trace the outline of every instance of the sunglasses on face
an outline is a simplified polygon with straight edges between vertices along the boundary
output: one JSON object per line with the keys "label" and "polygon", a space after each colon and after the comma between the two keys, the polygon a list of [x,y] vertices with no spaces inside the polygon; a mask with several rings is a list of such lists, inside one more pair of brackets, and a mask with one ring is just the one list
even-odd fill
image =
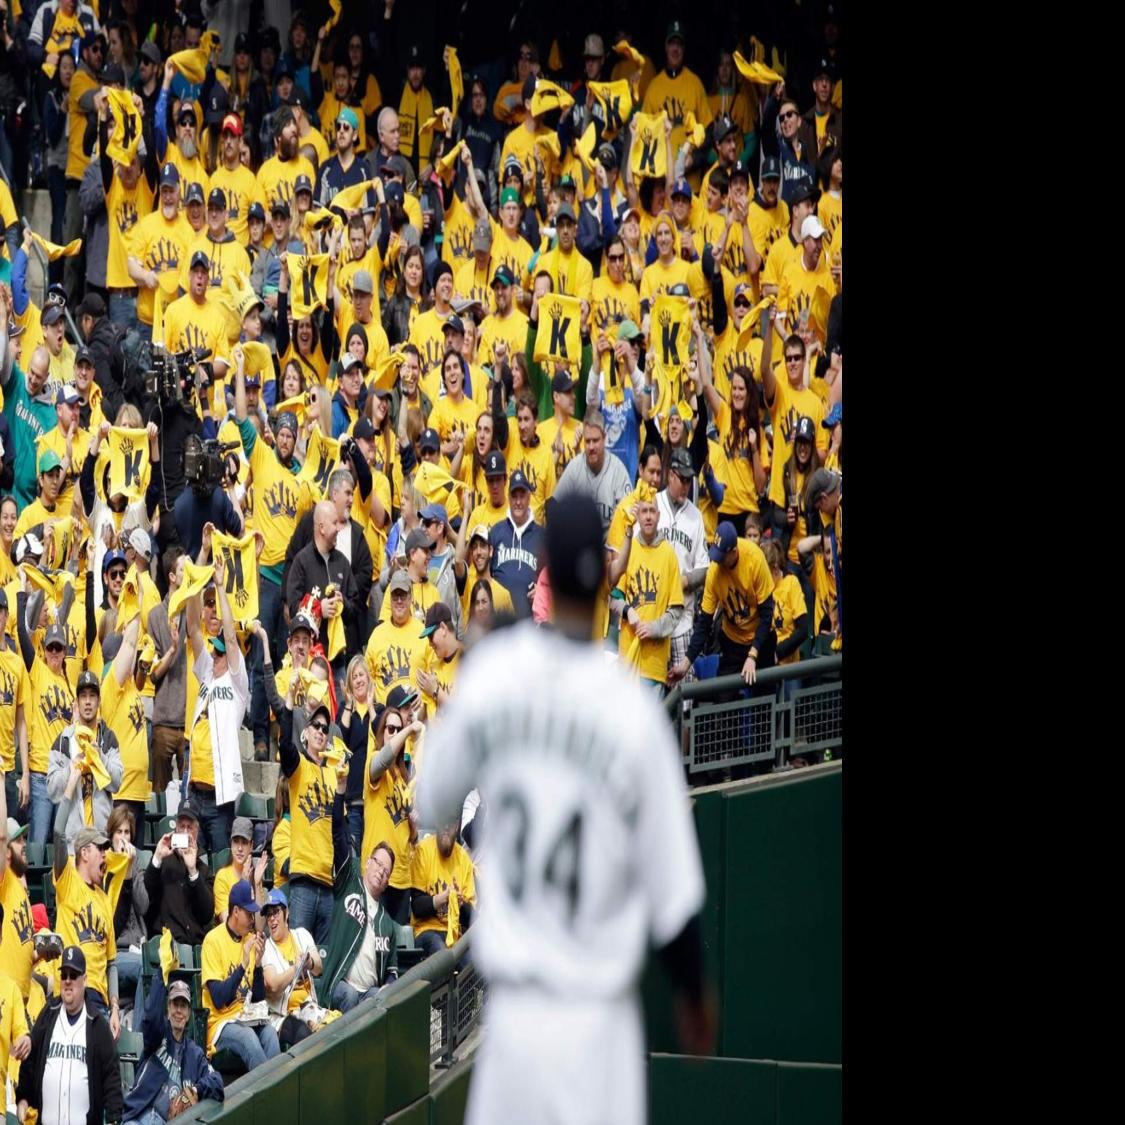
{"label": "sunglasses on face", "polygon": [[612,263],[613,262],[622,262],[626,259],[624,254],[612,254],[607,256],[607,261]]}
{"label": "sunglasses on face", "polygon": [[64,969],[60,971],[60,976],[63,981],[75,981],[80,978],[82,974],[70,969]]}
{"label": "sunglasses on face", "polygon": [[107,573],[110,580],[115,580],[124,579],[126,571],[122,569],[114,569]]}
{"label": "sunglasses on face", "polygon": [[404,729],[401,725],[393,726],[389,724],[385,728],[385,733],[392,735],[399,733]]}
{"label": "sunglasses on face", "polygon": [[797,116],[797,112],[794,110],[789,110],[779,114],[779,120],[785,120]]}
{"label": "sunglasses on face", "polygon": [[799,355],[786,355],[785,358],[786,363],[795,363],[803,361],[803,356]]}
{"label": "sunglasses on face", "polygon": [[308,725],[322,734],[327,734],[328,730],[328,725],[322,722],[313,722]]}

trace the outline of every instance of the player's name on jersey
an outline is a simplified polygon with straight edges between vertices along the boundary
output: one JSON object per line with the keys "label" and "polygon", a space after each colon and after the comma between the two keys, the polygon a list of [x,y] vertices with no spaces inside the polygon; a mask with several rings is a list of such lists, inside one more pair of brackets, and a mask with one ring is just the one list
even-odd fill
{"label": "player's name on jersey", "polygon": [[618,810],[626,820],[632,820],[636,810],[636,796],[627,765],[607,731],[594,724],[591,717],[557,709],[561,701],[532,694],[525,700],[522,708],[506,708],[497,713],[475,717],[466,729],[468,745],[477,758],[477,771],[484,772],[493,758],[506,754],[516,754],[522,758],[539,757],[550,760],[568,760],[589,777],[604,785]]}

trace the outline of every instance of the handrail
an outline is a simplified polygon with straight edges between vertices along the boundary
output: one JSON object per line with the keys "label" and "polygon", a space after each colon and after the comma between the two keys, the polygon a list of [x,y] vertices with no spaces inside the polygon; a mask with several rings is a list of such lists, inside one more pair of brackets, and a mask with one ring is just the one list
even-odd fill
{"label": "handrail", "polygon": [[[738,673],[724,676],[678,683],[663,702],[670,715],[674,716],[680,703],[685,700],[709,697],[746,687],[745,682]],[[768,685],[794,678],[806,679],[842,671],[842,654],[836,654],[787,665],[775,665],[757,672],[756,683]]]}

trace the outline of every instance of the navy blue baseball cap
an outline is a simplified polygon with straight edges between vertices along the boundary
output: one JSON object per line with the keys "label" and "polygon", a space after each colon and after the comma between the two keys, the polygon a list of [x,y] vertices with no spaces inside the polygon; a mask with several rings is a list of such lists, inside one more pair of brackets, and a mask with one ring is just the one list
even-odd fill
{"label": "navy blue baseball cap", "polygon": [[107,551],[103,559],[102,568],[103,575],[109,567],[115,563],[120,563],[127,566],[127,560],[125,554],[119,550],[111,550]]}
{"label": "navy blue baseball cap", "polygon": [[60,968],[74,971],[80,974],[86,973],[87,969],[85,955],[80,946],[70,945],[64,950]]}
{"label": "navy blue baseball cap", "polygon": [[693,195],[691,187],[687,179],[682,177],[674,182],[669,196],[673,197],[680,195],[686,196],[690,200]]}
{"label": "navy blue baseball cap", "polygon": [[177,166],[171,162],[166,162],[161,168],[159,180],[159,186],[161,187],[170,185],[178,187],[180,182],[180,175]]}
{"label": "navy blue baseball cap", "polygon": [[260,202],[254,201],[248,208],[247,216],[248,220],[257,219],[264,222],[266,218],[265,210]]}
{"label": "navy blue baseball cap", "polygon": [[419,450],[424,452],[428,449],[435,451],[440,450],[441,445],[439,436],[436,430],[432,428],[427,428],[422,434],[419,439]]}
{"label": "navy blue baseball cap", "polygon": [[507,472],[504,454],[498,450],[491,450],[487,455],[484,462],[484,474],[486,478],[493,477],[507,477]]}
{"label": "navy blue baseball cap", "polygon": [[490,284],[493,288],[497,285],[510,286],[515,283],[515,278],[510,269],[506,264],[501,264],[497,269]]}
{"label": "navy blue baseball cap", "polygon": [[763,158],[760,174],[760,180],[771,179],[781,179],[781,174],[780,165],[778,159],[773,156],[767,156]]}
{"label": "navy blue baseball cap", "polygon": [[526,476],[522,470],[516,468],[511,475],[509,483],[509,494],[519,489],[524,489],[531,493],[531,487]]}
{"label": "navy blue baseball cap", "polygon": [[723,521],[718,526],[712,544],[708,549],[709,558],[713,562],[721,562],[727,553],[737,546],[737,535],[734,525],[728,521]]}
{"label": "navy blue baseball cap", "polygon": [[255,914],[260,908],[255,899],[250,883],[244,878],[234,883],[230,890],[229,903],[231,907],[237,906]]}

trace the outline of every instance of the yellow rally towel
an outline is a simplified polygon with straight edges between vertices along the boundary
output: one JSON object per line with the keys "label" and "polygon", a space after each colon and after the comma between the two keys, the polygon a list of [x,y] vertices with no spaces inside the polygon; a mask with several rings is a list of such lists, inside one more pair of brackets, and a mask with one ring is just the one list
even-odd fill
{"label": "yellow rally towel", "polygon": [[109,466],[107,490],[110,496],[122,493],[131,504],[144,498],[151,474],[149,441],[146,429],[113,427],[107,436],[105,444]]}
{"label": "yellow rally towel", "polygon": [[159,960],[161,971],[166,985],[171,974],[180,967],[177,947],[169,928],[165,927],[162,930],[159,945]]}
{"label": "yellow rally towel", "polygon": [[118,600],[117,615],[114,628],[115,632],[123,632],[125,628],[141,611],[141,600],[139,592],[140,581],[135,563],[128,571]]}
{"label": "yellow rally towel", "polygon": [[80,237],[63,246],[52,243],[36,232],[32,231],[32,238],[42,249],[51,263],[59,259],[77,256],[81,251],[83,241]]}
{"label": "yellow rally towel", "polygon": [[398,370],[405,358],[404,354],[400,351],[392,351],[380,361],[375,369],[372,389],[376,390],[393,388],[396,382]]}
{"label": "yellow rally towel", "polygon": [[145,633],[140,640],[137,652],[137,658],[139,662],[150,666],[156,662],[156,655],[155,642],[150,634]]}
{"label": "yellow rally towel", "polygon": [[272,373],[272,354],[267,345],[259,341],[248,341],[241,344],[244,354],[244,372],[247,377],[262,373]]}
{"label": "yellow rally towel", "polygon": [[694,114],[689,110],[684,117],[684,124],[685,134],[694,148],[701,148],[704,143],[706,135],[706,130],[704,126],[696,121]]}
{"label": "yellow rally towel", "polygon": [[664,179],[667,171],[667,145],[664,126],[666,115],[663,110],[658,114],[652,115],[638,112],[634,118],[634,140],[630,156],[630,167],[635,176]]}
{"label": "yellow rally towel", "polygon": [[339,440],[327,437],[317,427],[312,432],[309,438],[306,451],[306,459],[297,480],[306,482],[315,496],[319,499],[326,495],[328,478],[339,462]]}
{"label": "yellow rally towel", "polygon": [[76,763],[81,769],[91,774],[97,787],[104,790],[111,784],[110,776],[103,761],[96,742],[96,732],[82,725],[75,725],[74,739],[78,747],[79,759]]}
{"label": "yellow rally towel", "polygon": [[328,0],[332,13],[325,25],[327,30],[331,30],[338,23],[341,16],[342,6],[342,0]]}
{"label": "yellow rally towel", "polygon": [[448,175],[453,169],[461,149],[464,145],[464,139],[458,142],[437,161],[437,171],[443,175]]}
{"label": "yellow rally towel", "polygon": [[201,592],[213,578],[214,572],[212,566],[185,562],[183,580],[181,586],[170,596],[168,606],[168,616],[170,620],[174,619],[186,602]]}
{"label": "yellow rally towel", "polygon": [[26,577],[50,599],[54,599],[55,587],[53,580],[46,575],[35,565],[29,562],[24,562]]}
{"label": "yellow rally towel", "polygon": [[113,160],[126,165],[130,164],[137,152],[142,134],[142,117],[134,102],[132,92],[126,89],[118,90],[110,88],[107,92],[108,107],[112,117],[114,127],[106,149],[107,155]]}
{"label": "yellow rally towel", "polygon": [[309,230],[326,229],[343,224],[339,216],[325,207],[311,209],[306,213],[304,223]]}
{"label": "yellow rally towel", "polygon": [[737,340],[736,347],[737,351],[745,351],[750,345],[758,326],[758,319],[762,310],[774,303],[774,297],[767,296],[747,312],[741,323],[741,328]]}
{"label": "yellow rally towel", "polygon": [[201,85],[205,78],[208,59],[208,52],[201,47],[199,48],[182,50],[171,55],[169,60],[177,71],[183,75],[189,82],[195,85]]}
{"label": "yellow rally towel", "polygon": [[763,61],[748,61],[736,50],[733,57],[736,67],[743,76],[753,83],[763,85],[769,85],[782,81],[783,76],[775,70],[766,65]]}
{"label": "yellow rally towel", "polygon": [[574,99],[565,89],[553,82],[543,79],[539,79],[531,100],[531,111],[533,115],[538,116],[554,109],[565,110],[574,105]]}
{"label": "yellow rally towel", "polygon": [[629,374],[624,360],[616,357],[613,352],[604,352],[601,358],[603,387],[604,395],[607,405],[621,405],[625,402],[624,393],[624,387],[629,378]]}
{"label": "yellow rally towel", "polygon": [[688,345],[691,338],[692,319],[688,298],[661,293],[656,298],[650,323],[650,341],[657,363],[667,370],[670,376],[678,376],[688,361]]}
{"label": "yellow rally towel", "polygon": [[327,304],[327,280],[329,268],[329,253],[320,254],[299,256],[295,262],[290,261],[290,301],[294,319],[298,320],[310,315]]}
{"label": "yellow rally towel", "polygon": [[460,912],[459,899],[455,890],[451,889],[448,901],[447,918],[447,931],[445,941],[446,947],[453,947],[460,933]]}
{"label": "yellow rally towel", "polygon": [[424,461],[420,463],[415,473],[414,482],[415,488],[422,493],[428,503],[435,502],[444,502],[447,495],[455,489],[468,487],[464,482],[453,479],[448,472],[433,463]]}
{"label": "yellow rally towel", "polygon": [[634,104],[629,82],[625,79],[614,82],[588,82],[588,88],[602,109],[605,120],[604,132],[608,136],[613,136],[627,124],[633,112]]}
{"label": "yellow rally towel", "polygon": [[535,137],[535,143],[536,147],[543,149],[552,156],[555,161],[560,160],[561,156],[560,142],[557,134],[553,132],[549,132],[541,136]]}
{"label": "yellow rally towel", "polygon": [[645,59],[643,55],[623,39],[617,42],[613,48],[616,53],[624,57],[630,58],[638,68],[643,67]]}
{"label": "yellow rally towel", "polygon": [[426,119],[421,128],[421,131],[432,130],[442,121],[445,113],[450,111],[448,107],[439,107],[431,116]]}
{"label": "yellow rally towel", "polygon": [[324,763],[332,765],[338,772],[349,756],[347,748],[343,741],[338,737],[333,737],[329,742],[323,757]]}
{"label": "yellow rally towel", "polygon": [[200,49],[204,51],[208,59],[212,52],[221,47],[221,37],[218,31],[213,29],[209,29],[202,34],[200,41]]}
{"label": "yellow rally towel", "polygon": [[256,542],[253,533],[248,533],[240,538],[216,531],[212,535],[212,551],[216,557],[221,555],[225,564],[225,577],[224,588],[230,601],[232,616],[238,621],[248,621],[257,618],[259,610],[258,581],[258,570],[256,558]]}
{"label": "yellow rally towel", "polygon": [[451,111],[454,117],[457,117],[458,108],[463,98],[464,90],[462,70],[456,49],[450,46],[448,50],[447,64],[450,78],[450,85],[452,93],[452,102]]}
{"label": "yellow rally towel", "polygon": [[380,183],[379,178],[366,180],[341,190],[332,198],[332,206],[340,208],[345,211],[350,211],[360,209],[365,205],[365,200],[368,190]]}
{"label": "yellow rally towel", "polygon": [[594,173],[593,153],[596,146],[596,123],[591,119],[581,137],[574,143],[574,151],[588,172]]}
{"label": "yellow rally towel", "polygon": [[578,365],[581,359],[581,300],[576,297],[549,293],[539,304],[539,318],[534,353],[535,362],[550,360]]}
{"label": "yellow rally towel", "polygon": [[115,913],[120,898],[121,890],[130,866],[130,857],[125,853],[109,850],[105,853],[106,863],[106,872],[108,879],[107,893],[110,901],[111,908]]}
{"label": "yellow rally towel", "polygon": [[297,418],[299,424],[303,423],[309,405],[307,391],[278,403],[274,409],[277,415],[287,412],[293,413]]}

